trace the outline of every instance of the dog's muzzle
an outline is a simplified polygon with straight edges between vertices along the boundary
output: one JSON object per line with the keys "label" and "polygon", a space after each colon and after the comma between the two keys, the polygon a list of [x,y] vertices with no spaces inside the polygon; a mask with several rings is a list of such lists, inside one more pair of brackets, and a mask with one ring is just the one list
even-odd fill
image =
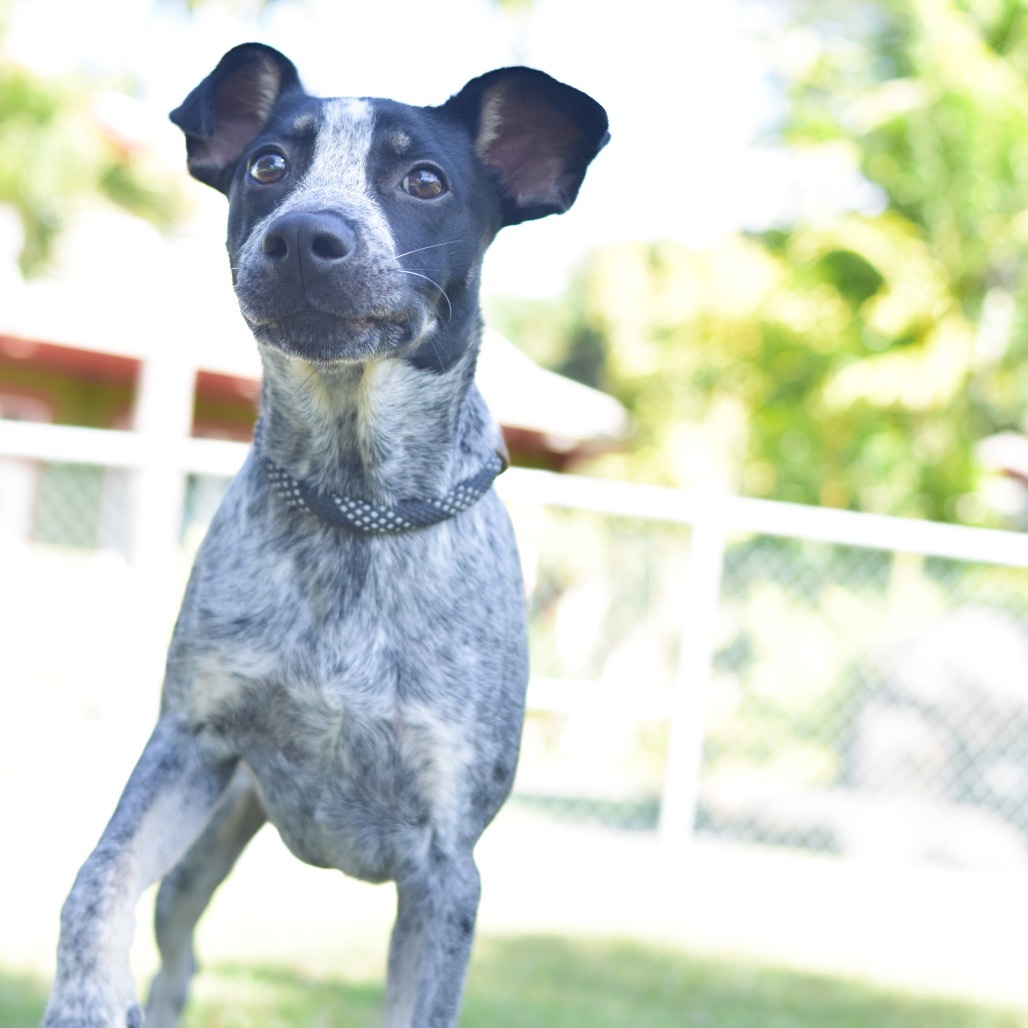
{"label": "dog's muzzle", "polygon": [[288,355],[313,362],[359,361],[400,354],[414,345],[429,323],[431,312],[423,297],[414,289],[410,280],[395,267],[395,260],[363,237],[349,220],[338,212],[327,210],[294,210],[272,218],[236,258],[235,288],[241,312],[258,341]]}

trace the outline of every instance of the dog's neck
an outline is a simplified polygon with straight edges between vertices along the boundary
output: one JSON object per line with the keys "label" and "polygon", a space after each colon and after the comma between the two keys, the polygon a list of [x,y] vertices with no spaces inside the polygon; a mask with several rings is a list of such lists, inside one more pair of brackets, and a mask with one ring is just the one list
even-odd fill
{"label": "dog's neck", "polygon": [[316,489],[356,497],[373,503],[390,504],[406,498],[439,496],[475,470],[503,443],[473,382],[477,347],[471,347],[443,373],[419,368],[400,358],[321,367],[294,360],[264,347],[261,352],[264,369],[262,400],[262,445],[269,459]]}

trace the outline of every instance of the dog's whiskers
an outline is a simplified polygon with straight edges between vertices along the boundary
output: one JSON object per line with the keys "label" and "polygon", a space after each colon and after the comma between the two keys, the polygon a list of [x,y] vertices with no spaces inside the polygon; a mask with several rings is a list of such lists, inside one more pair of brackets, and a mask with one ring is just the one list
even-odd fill
{"label": "dog's whiskers", "polygon": [[[440,371],[445,370],[445,363],[441,354],[433,338],[434,329],[427,334],[427,341],[431,347],[439,365]],[[415,327],[411,318],[408,317],[407,324],[411,335],[415,335]]]}
{"label": "dog's whiskers", "polygon": [[424,246],[398,254],[393,254],[393,259],[397,260],[403,257],[431,249],[451,245],[459,240],[450,240]]}
{"label": "dog's whiskers", "polygon": [[410,275],[424,279],[437,289],[445,300],[448,307],[448,313],[447,322],[451,321],[453,316],[453,306],[445,289],[430,277],[419,272],[412,271],[405,269],[398,269],[401,273]]}
{"label": "dog's whiskers", "polygon": [[297,387],[291,397],[291,401],[296,401],[301,394],[306,392],[309,385],[316,377],[318,372],[316,367],[310,371],[310,372]]}

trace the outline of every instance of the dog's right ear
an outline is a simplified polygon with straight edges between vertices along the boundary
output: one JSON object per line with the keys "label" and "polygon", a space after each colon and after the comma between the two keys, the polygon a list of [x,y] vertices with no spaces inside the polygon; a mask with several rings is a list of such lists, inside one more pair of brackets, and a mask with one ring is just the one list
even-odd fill
{"label": "dog's right ear", "polygon": [[186,136],[188,169],[195,178],[226,193],[235,163],[249,144],[264,128],[275,105],[281,97],[290,92],[303,92],[296,69],[288,59],[276,50],[263,44],[247,43],[236,47],[226,53],[212,73],[200,83],[170,115],[172,122],[182,129]]}

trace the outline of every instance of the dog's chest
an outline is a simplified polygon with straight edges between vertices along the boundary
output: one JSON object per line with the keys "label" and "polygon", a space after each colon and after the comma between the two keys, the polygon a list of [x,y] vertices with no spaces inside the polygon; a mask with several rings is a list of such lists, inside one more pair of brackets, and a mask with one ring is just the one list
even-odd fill
{"label": "dog's chest", "polygon": [[474,777],[477,754],[473,741],[466,739],[461,726],[448,723],[432,710],[409,702],[396,704],[392,711],[362,699],[331,705],[279,693],[269,705],[274,711],[242,739],[242,758],[253,774],[267,813],[294,854],[309,863],[340,868],[355,876],[377,881],[393,877],[403,856],[423,846],[434,831],[446,836],[465,819],[468,802],[467,785]]}
{"label": "dog's chest", "polygon": [[295,554],[288,562],[265,567],[246,590],[225,590],[217,578],[197,586],[183,618],[170,700],[219,733],[251,769],[269,815],[295,853],[307,862],[338,867],[362,878],[390,878],[398,857],[435,833],[487,818],[506,793],[515,764],[524,670],[519,668],[522,631],[520,590],[516,575],[496,576],[497,561],[479,582],[448,549],[443,533],[435,546],[417,554],[377,547],[372,556]]}
{"label": "dog's chest", "polygon": [[[410,838],[461,820],[467,803],[466,786],[479,756],[475,730],[441,691],[439,685],[459,672],[431,661],[438,655],[415,646],[401,657],[379,639],[351,627],[328,634],[345,650],[344,658],[321,646],[285,645],[278,652],[244,653],[242,664],[251,672],[259,667],[263,673],[242,683],[226,667],[236,664],[235,655],[222,654],[203,685],[218,708],[210,721],[226,733],[253,774],[269,817],[296,855],[310,863],[340,867],[355,876],[376,879],[391,877],[396,854],[410,849]],[[431,704],[418,700],[420,695],[437,697]],[[224,683],[235,680],[226,695]]]}

